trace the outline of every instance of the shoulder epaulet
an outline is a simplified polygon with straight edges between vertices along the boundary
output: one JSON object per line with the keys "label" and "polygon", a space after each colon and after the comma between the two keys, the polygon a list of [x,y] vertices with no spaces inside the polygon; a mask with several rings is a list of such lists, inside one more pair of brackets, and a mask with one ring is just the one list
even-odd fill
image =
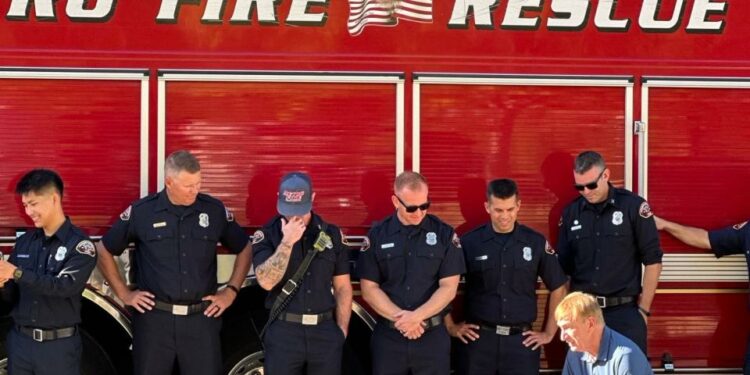
{"label": "shoulder epaulet", "polygon": [[200,193],[197,195],[197,199],[201,200],[201,201],[216,205],[223,209],[224,205],[222,201],[207,194]]}
{"label": "shoulder epaulet", "polygon": [[476,235],[482,232],[483,228],[484,229],[487,224],[482,224],[470,230],[462,235],[461,237],[464,237],[472,235]]}
{"label": "shoulder epaulet", "polygon": [[131,207],[137,207],[145,203],[156,200],[158,197],[158,193],[155,193],[141,198],[131,203]]}
{"label": "shoulder epaulet", "polygon": [[522,224],[518,224],[518,226],[516,230],[518,230],[520,234],[527,237],[528,238],[544,239],[544,236],[540,233],[533,229],[527,226]]}

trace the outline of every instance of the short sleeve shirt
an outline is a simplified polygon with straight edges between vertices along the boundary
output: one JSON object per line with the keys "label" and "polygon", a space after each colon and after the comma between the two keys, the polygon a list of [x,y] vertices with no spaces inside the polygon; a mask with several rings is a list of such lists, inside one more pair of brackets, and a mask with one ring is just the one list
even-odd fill
{"label": "short sleeve shirt", "polygon": [[653,371],[646,357],[636,344],[624,336],[605,326],[597,358],[593,358],[587,353],[568,351],[562,375],[652,375]]}

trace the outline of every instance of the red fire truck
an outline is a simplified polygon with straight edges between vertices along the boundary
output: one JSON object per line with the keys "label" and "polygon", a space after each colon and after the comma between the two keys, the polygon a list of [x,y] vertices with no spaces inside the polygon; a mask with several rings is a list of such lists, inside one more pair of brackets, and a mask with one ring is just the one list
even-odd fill
{"label": "red fire truck", "polygon": [[[17,234],[29,226],[12,186],[27,169],[40,166],[57,169],[66,181],[65,211],[94,237],[102,235],[130,201],[163,188],[163,156],[177,149],[191,149],[203,163],[205,191],[222,199],[250,234],[274,213],[277,179],[290,169],[310,172],[317,189],[316,211],[344,228],[355,260],[370,224],[390,213],[390,187],[397,172],[417,169],[430,179],[433,212],[457,228],[460,234],[488,219],[482,205],[484,184],[491,178],[510,177],[519,182],[524,204],[519,220],[547,234],[554,243],[560,209],[576,196],[570,173],[574,155],[585,149],[599,150],[608,161],[615,183],[648,198],[656,214],[692,225],[711,228],[745,221],[750,213],[750,202],[743,191],[750,180],[750,44],[750,2],[743,0],[181,0],[122,1],[106,0],[8,0],[0,2],[0,234],[3,253],[9,253]],[[649,323],[649,355],[656,372],[737,373],[742,364],[747,336],[747,267],[742,257],[716,258],[663,235],[664,269]],[[97,273],[84,293],[83,321],[85,374],[126,374],[130,372],[130,317]],[[250,273],[235,305],[226,314],[222,334],[227,374],[262,374],[262,351],[256,336],[266,317],[261,302],[264,296]],[[346,351],[346,373],[367,373],[373,312],[358,298]],[[546,346],[543,366],[548,373],[562,367],[563,349],[559,342]],[[547,294],[539,284],[540,323]],[[230,255],[220,254],[220,265],[232,264]],[[220,267],[219,280],[228,279],[227,267]],[[11,322],[0,319],[3,333]],[[120,264],[128,269],[128,256]]]}

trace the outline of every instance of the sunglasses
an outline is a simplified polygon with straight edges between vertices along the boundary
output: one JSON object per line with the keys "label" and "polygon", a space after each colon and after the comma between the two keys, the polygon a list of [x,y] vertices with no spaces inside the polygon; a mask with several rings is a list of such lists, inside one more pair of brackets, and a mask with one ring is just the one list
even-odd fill
{"label": "sunglasses", "polygon": [[598,176],[593,182],[586,184],[576,184],[574,185],[575,189],[579,191],[583,191],[584,189],[593,190],[597,188],[598,186],[598,182],[601,178],[605,170],[603,169]]}
{"label": "sunglasses", "polygon": [[396,196],[396,197],[401,204],[404,208],[407,213],[413,213],[417,211],[418,210],[426,211],[430,207],[431,203],[429,200],[427,202],[420,205],[414,205],[410,206],[405,203],[400,197]]}

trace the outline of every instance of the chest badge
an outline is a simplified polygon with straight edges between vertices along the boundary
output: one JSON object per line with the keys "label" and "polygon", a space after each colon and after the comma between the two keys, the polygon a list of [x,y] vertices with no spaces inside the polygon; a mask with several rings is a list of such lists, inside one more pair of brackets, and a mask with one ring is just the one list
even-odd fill
{"label": "chest badge", "polygon": [[64,259],[67,252],[67,248],[63,246],[58,247],[58,248],[54,258],[58,262],[63,260]]}
{"label": "chest badge", "polygon": [[619,211],[615,211],[612,216],[612,224],[617,225],[621,225],[623,222],[623,212]]}
{"label": "chest badge", "polygon": [[431,246],[433,246],[437,244],[437,237],[435,232],[428,232],[426,235],[426,243]]}
{"label": "chest badge", "polygon": [[532,259],[532,249],[529,247],[524,247],[523,250],[523,259],[527,261],[531,261]]}
{"label": "chest badge", "polygon": [[207,214],[205,213],[201,213],[199,216],[199,225],[204,228],[207,228],[209,225],[209,218]]}

